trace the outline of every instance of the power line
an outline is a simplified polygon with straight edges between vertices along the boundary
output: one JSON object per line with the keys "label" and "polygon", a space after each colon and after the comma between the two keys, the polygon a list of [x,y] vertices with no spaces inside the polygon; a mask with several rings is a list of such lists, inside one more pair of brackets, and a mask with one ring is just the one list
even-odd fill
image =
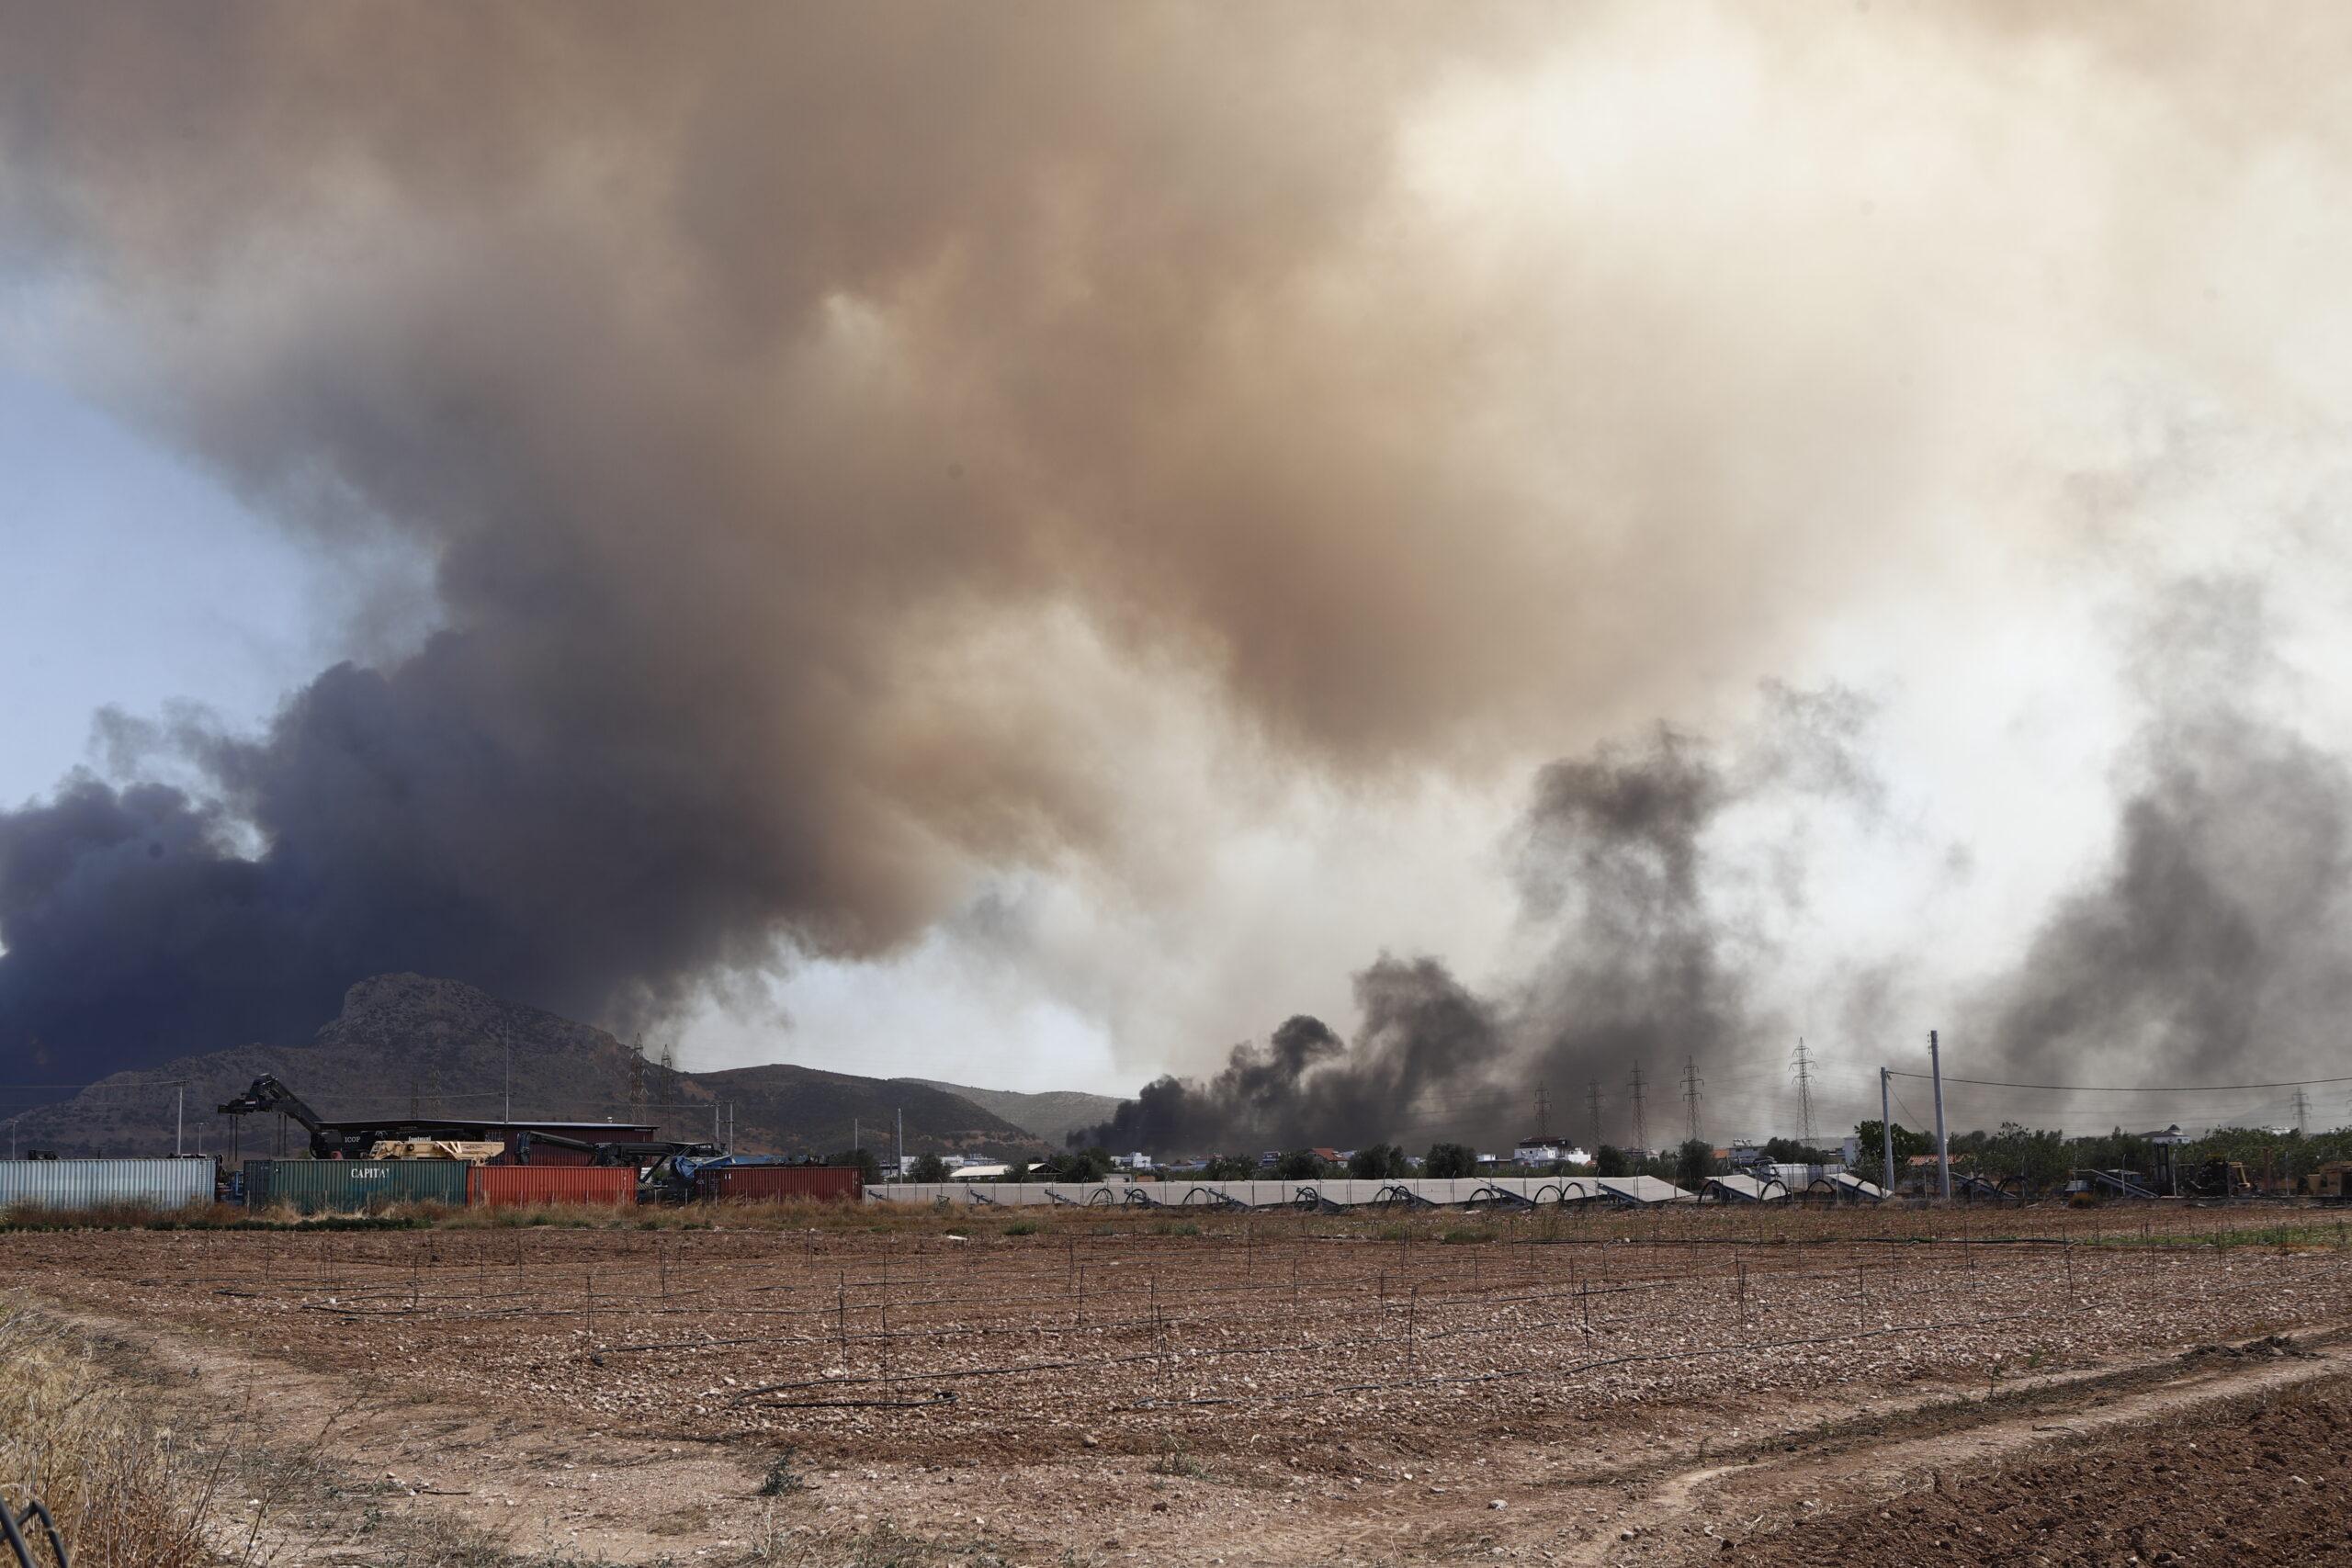
{"label": "power line", "polygon": [[[2191,1093],[2294,1088],[2304,1086],[2352,1083],[2352,1076],[2257,1083],[2179,1086],[2102,1086],[2040,1084],[1968,1078],[1944,1075],[1943,1083],[2073,1093],[2088,1092],[2126,1093]],[[1891,1069],[1893,1076],[1926,1080],[1930,1075]]]}

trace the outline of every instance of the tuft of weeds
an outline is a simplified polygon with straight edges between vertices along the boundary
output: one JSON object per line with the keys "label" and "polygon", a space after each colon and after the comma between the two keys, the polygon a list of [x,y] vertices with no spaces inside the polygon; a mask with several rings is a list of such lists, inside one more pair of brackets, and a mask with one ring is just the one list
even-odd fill
{"label": "tuft of weeds", "polygon": [[757,1496],[771,1498],[806,1490],[808,1481],[794,1468],[795,1450],[787,1446],[774,1458],[766,1473],[757,1489]]}
{"label": "tuft of weeds", "polygon": [[1020,1236],[1038,1234],[1041,1228],[1037,1222],[1030,1220],[1019,1220],[1007,1225],[1002,1234],[1007,1236]]}
{"label": "tuft of weeds", "polygon": [[222,1477],[221,1457],[208,1461],[153,1421],[144,1406],[107,1383],[82,1337],[17,1303],[0,1306],[0,1474],[8,1485],[8,1501],[20,1507],[36,1496],[47,1504],[74,1561],[92,1563],[139,1563],[150,1568],[194,1568],[211,1560],[201,1533]]}
{"label": "tuft of weeds", "polygon": [[1189,1451],[1180,1440],[1170,1436],[1149,1469],[1149,1473],[1164,1476],[1179,1476],[1193,1479],[1205,1479],[1208,1473],[1206,1468],[1191,1455]]}

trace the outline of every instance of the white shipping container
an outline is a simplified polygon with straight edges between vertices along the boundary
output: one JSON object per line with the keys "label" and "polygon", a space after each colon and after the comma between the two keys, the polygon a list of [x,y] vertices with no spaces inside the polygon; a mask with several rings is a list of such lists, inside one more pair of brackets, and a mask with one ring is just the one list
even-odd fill
{"label": "white shipping container", "polygon": [[116,1205],[132,1205],[174,1209],[209,1204],[214,1201],[218,1160],[208,1158],[151,1158],[0,1160],[0,1211],[16,1205],[51,1210],[77,1210]]}

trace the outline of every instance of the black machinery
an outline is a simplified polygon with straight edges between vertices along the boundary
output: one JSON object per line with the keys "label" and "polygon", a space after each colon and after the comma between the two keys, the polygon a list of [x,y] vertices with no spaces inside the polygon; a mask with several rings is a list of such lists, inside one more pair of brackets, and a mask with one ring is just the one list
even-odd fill
{"label": "black machinery", "polygon": [[273,1075],[264,1074],[242,1093],[217,1108],[221,1114],[235,1118],[275,1111],[304,1128],[313,1158],[366,1159],[381,1142],[421,1140],[499,1143],[506,1151],[500,1159],[529,1164],[533,1145],[590,1154],[589,1165],[647,1165],[670,1155],[707,1156],[720,1152],[715,1144],[657,1140],[654,1124],[491,1120],[461,1117],[384,1117],[325,1120]]}

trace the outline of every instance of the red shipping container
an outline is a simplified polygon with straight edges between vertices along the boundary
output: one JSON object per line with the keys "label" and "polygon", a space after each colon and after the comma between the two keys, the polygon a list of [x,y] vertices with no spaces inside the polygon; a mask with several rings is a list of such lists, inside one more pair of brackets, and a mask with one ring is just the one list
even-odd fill
{"label": "red shipping container", "polygon": [[786,1200],[861,1201],[863,1194],[862,1172],[857,1167],[836,1168],[807,1166],[741,1166],[702,1170],[695,1175],[696,1197],[703,1201],[762,1201]]}
{"label": "red shipping container", "polygon": [[547,1203],[630,1205],[636,1200],[637,1174],[632,1167],[531,1166],[474,1166],[469,1171],[467,1190],[469,1205],[508,1206]]}

